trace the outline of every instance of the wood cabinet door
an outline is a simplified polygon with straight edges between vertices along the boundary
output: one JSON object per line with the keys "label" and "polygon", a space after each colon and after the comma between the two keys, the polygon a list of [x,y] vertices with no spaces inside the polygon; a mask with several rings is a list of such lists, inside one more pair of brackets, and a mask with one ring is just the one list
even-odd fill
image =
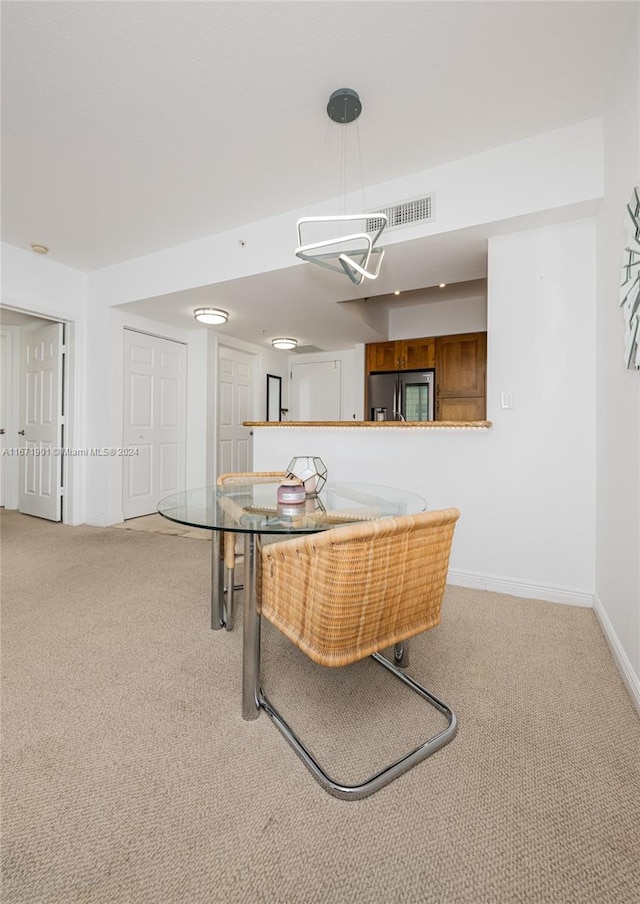
{"label": "wood cabinet door", "polygon": [[486,419],[486,406],[484,397],[474,397],[470,398],[447,398],[439,400],[436,405],[436,420],[441,421],[453,421],[458,422],[481,421]]}
{"label": "wood cabinet door", "polygon": [[400,370],[431,369],[435,367],[436,360],[435,343],[435,338],[420,338],[399,341],[395,344],[399,347],[399,354],[401,362]]}
{"label": "wood cabinet door", "polygon": [[396,341],[390,341],[388,342],[366,344],[366,365],[367,373],[382,371],[396,371],[399,367],[399,355]]}
{"label": "wood cabinet door", "polygon": [[436,386],[437,396],[440,401],[446,398],[466,398],[485,396],[486,368],[486,332],[437,337],[435,341],[436,349]]}

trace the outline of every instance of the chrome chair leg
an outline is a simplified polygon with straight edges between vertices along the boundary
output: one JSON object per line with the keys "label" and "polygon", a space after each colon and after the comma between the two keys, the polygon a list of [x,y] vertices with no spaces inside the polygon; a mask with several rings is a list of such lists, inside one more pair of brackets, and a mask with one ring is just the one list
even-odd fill
{"label": "chrome chair leg", "polygon": [[[362,799],[374,793],[451,741],[457,732],[457,718],[450,708],[400,669],[376,652],[372,658],[425,700],[447,718],[447,726],[408,754],[393,762],[363,782],[353,785],[345,785],[332,779],[264,694],[260,686],[258,690],[258,704],[266,713],[323,788],[331,795],[346,800]],[[258,619],[258,658],[257,667],[259,676],[260,663],[259,654],[259,616]]]}
{"label": "chrome chair leg", "polygon": [[227,631],[231,631],[234,625],[235,609],[235,588],[234,582],[235,568],[225,568],[226,576],[225,601],[226,599],[225,614],[225,627]]}
{"label": "chrome chair leg", "polygon": [[260,661],[260,618],[257,605],[257,566],[255,548],[258,542],[253,534],[245,533],[244,580],[245,589],[243,601],[243,615],[242,634],[243,656],[242,697],[242,719],[251,720],[258,718],[260,703],[259,699]]}
{"label": "chrome chair leg", "polygon": [[394,663],[400,668],[407,668],[409,665],[409,642],[407,640],[394,645]]}

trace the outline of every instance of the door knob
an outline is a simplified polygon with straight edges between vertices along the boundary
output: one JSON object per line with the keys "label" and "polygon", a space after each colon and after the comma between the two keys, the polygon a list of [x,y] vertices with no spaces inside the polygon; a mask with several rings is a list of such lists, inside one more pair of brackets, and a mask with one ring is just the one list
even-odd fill
{"label": "door knob", "polygon": [[23,429],[18,431],[18,435],[22,435],[23,437],[25,434],[25,430]]}
{"label": "door knob", "polygon": [[5,428],[0,428],[0,435],[4,435],[6,431],[5,432]]}

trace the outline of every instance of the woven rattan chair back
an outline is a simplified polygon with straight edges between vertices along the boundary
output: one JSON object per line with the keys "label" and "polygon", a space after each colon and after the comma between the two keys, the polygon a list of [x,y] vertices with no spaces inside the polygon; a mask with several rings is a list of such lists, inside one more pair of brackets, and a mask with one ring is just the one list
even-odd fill
{"label": "woven rattan chair back", "polygon": [[260,613],[315,662],[330,667],[347,665],[370,655],[446,716],[448,726],[405,757],[358,785],[342,785],[329,777],[262,692],[260,703],[324,788],[336,796],[351,799],[369,795],[452,739],[458,727],[454,713],[444,704],[379,653],[439,624],[454,530],[460,511],[451,509],[388,518],[338,528],[265,546],[261,552]]}
{"label": "woven rattan chair back", "polygon": [[327,666],[343,666],[398,643],[439,624],[454,528],[459,513],[456,508],[351,525],[267,546],[262,550],[262,614],[317,663]]}

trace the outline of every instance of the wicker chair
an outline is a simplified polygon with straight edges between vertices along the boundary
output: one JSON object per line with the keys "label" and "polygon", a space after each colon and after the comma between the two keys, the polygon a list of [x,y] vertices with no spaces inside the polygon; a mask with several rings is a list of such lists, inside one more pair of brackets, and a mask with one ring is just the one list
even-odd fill
{"label": "wicker chair", "polygon": [[[232,532],[223,532],[221,536],[221,546],[220,553],[225,567],[221,571],[221,583],[219,591],[223,596],[226,592],[226,608],[225,627],[229,630],[233,629],[234,619],[234,592],[243,588],[241,584],[235,586],[235,570],[237,558],[243,555],[242,549],[236,547],[238,535]],[[286,472],[245,472],[227,473],[219,475],[217,479],[217,486],[246,483],[248,479],[253,482],[278,483],[286,476]]]}
{"label": "wicker chair", "polygon": [[450,741],[457,731],[457,720],[452,710],[379,653],[384,649],[400,645],[409,638],[438,625],[454,530],[460,512],[453,508],[407,516],[401,516],[342,527],[262,547],[258,611],[315,662],[325,666],[343,666],[370,656],[442,713],[449,725],[410,753],[358,785],[343,785],[331,779],[260,689],[259,703],[325,789],[336,797],[355,800],[373,793]]}

